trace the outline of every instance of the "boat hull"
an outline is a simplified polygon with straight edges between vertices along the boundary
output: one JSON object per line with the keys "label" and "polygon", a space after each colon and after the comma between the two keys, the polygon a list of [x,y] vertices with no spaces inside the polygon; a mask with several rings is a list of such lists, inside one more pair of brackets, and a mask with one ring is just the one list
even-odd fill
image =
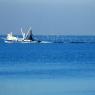
{"label": "boat hull", "polygon": [[37,41],[25,40],[16,40],[18,41],[12,40],[5,40],[5,43],[50,43],[52,42],[44,41]]}

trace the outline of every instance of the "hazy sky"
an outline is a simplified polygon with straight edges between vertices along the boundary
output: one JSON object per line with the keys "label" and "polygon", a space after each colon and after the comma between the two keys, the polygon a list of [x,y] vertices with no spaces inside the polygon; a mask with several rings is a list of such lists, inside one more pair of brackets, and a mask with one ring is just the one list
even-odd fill
{"label": "hazy sky", "polygon": [[33,34],[46,34],[44,35],[52,34],[56,35],[60,34],[65,35],[95,35],[95,0],[0,0],[0,34],[4,34],[7,33],[12,32],[15,34],[19,34],[20,32],[20,28],[28,29],[29,26],[31,26],[33,31]]}

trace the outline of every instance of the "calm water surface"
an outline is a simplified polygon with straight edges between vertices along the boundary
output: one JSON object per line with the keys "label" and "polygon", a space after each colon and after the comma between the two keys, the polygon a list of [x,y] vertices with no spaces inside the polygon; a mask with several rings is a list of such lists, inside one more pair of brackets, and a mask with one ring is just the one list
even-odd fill
{"label": "calm water surface", "polygon": [[67,43],[61,43],[37,44],[23,44],[19,43],[11,44],[6,44],[2,43],[1,45],[0,43],[0,95],[95,95],[95,48],[95,44],[93,43],[71,43],[73,44]]}

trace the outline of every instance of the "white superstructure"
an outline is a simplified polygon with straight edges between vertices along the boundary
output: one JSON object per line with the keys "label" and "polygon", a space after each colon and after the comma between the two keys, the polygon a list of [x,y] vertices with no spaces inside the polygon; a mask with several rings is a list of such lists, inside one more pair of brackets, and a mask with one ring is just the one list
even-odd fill
{"label": "white superstructure", "polygon": [[17,41],[18,40],[17,37],[13,36],[12,33],[12,32],[8,34],[7,35],[7,40],[10,41]]}

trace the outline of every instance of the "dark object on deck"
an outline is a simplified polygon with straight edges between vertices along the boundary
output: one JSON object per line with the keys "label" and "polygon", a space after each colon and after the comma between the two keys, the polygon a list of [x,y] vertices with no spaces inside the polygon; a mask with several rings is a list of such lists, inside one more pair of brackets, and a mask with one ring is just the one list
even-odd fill
{"label": "dark object on deck", "polygon": [[34,41],[33,34],[32,33],[32,29],[30,29],[25,39],[28,40]]}

